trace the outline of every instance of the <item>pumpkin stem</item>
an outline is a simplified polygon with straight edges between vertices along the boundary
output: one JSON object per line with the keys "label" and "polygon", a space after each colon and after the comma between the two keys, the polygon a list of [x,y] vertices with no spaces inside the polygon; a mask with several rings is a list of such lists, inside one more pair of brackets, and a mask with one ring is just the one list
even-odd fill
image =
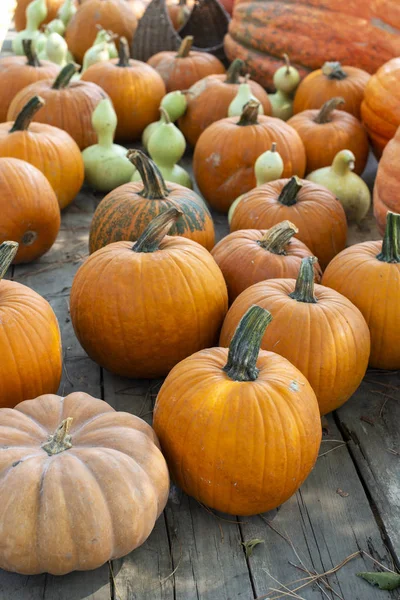
{"label": "pumpkin stem", "polygon": [[74,74],[79,70],[79,66],[74,63],[69,63],[64,66],[53,83],[52,88],[57,90],[67,88]]}
{"label": "pumpkin stem", "polygon": [[340,62],[325,62],[321,70],[324,75],[330,80],[342,80],[348,77],[347,73],[343,69]]}
{"label": "pumpkin stem", "polygon": [[129,66],[129,62],[130,58],[129,48],[127,40],[125,37],[121,37],[119,41],[119,61],[117,64],[118,67],[122,67],[124,68]]}
{"label": "pumpkin stem", "polygon": [[243,110],[237,125],[241,126],[245,126],[254,125],[258,123],[258,112],[260,104],[257,100],[251,100],[244,105]]}
{"label": "pumpkin stem", "polygon": [[318,302],[314,295],[314,270],[313,265],[317,262],[317,258],[313,256],[310,257],[306,257],[302,259],[299,274],[296,281],[295,290],[289,296],[299,302],[312,303]]}
{"label": "pumpkin stem", "polygon": [[0,280],[3,279],[7,271],[15,257],[17,253],[19,246],[18,242],[10,241],[4,241],[0,246]]}
{"label": "pumpkin stem", "polygon": [[186,36],[183,40],[181,44],[177,53],[177,58],[187,58],[191,50],[193,44],[194,38],[193,36]]}
{"label": "pumpkin stem", "polygon": [[235,59],[231,64],[227,71],[226,76],[225,83],[232,84],[236,84],[240,83],[240,73],[244,65],[244,61],[240,59]]}
{"label": "pumpkin stem", "polygon": [[36,51],[33,45],[33,40],[31,39],[24,39],[22,42],[23,49],[24,53],[27,58],[27,65],[35,67],[42,67],[41,63],[38,58]]}
{"label": "pumpkin stem", "polygon": [[[386,225],[384,237],[382,243],[382,250],[376,257],[379,261],[389,263],[400,263],[400,215],[389,211],[386,218]],[[0,270],[0,276],[1,274],[1,268]]]}
{"label": "pumpkin stem", "polygon": [[50,435],[47,442],[42,445],[42,449],[46,451],[49,456],[53,456],[54,455],[62,452],[72,447],[72,441],[71,436],[69,432],[74,418],[70,417],[61,422],[59,426],[56,430],[54,434]]}
{"label": "pumpkin stem", "polygon": [[270,150],[270,152],[273,152],[271,153],[278,151],[276,150],[277,148],[277,144],[276,142],[272,142]]}
{"label": "pumpkin stem", "polygon": [[253,305],[247,311],[240,321],[229,346],[228,360],[223,369],[232,380],[237,381],[255,381],[258,376],[259,370],[256,366],[262,339],[264,335],[266,328],[272,319],[271,313],[257,305]]}
{"label": "pumpkin stem", "polygon": [[171,207],[159,215],[151,221],[132,248],[133,251],[139,253],[150,253],[154,252],[158,249],[161,242],[174,224],[183,213],[174,207]]}
{"label": "pumpkin stem", "polygon": [[282,57],[284,60],[286,68],[286,74],[289,75],[290,73],[290,69],[291,65],[289,56],[287,55],[289,54],[284,53],[282,56]]}
{"label": "pumpkin stem", "polygon": [[161,116],[161,120],[162,120],[164,124],[171,124],[171,120],[168,113],[165,109],[164,107],[160,106],[159,111],[160,109]]}
{"label": "pumpkin stem", "polygon": [[129,159],[139,172],[143,183],[143,190],[139,194],[143,197],[150,200],[159,199],[164,199],[168,197],[169,193],[162,175],[156,164],[143,152],[139,150],[128,150],[127,157]]}
{"label": "pumpkin stem", "polygon": [[340,105],[345,103],[345,100],[341,97],[336,97],[331,99],[324,103],[316,117],[315,116],[314,122],[320,124],[325,124],[331,122],[332,112]]}
{"label": "pumpkin stem", "polygon": [[40,96],[35,96],[30,99],[17,116],[17,117],[12,127],[8,133],[12,133],[18,131],[24,131],[28,130],[34,116],[40,108],[44,106],[45,102]]}
{"label": "pumpkin stem", "polygon": [[289,181],[282,189],[280,194],[278,198],[278,201],[286,206],[291,206],[297,203],[297,196],[303,185],[301,181],[297,176],[293,176]]}
{"label": "pumpkin stem", "polygon": [[268,230],[258,243],[262,248],[272,253],[279,255],[286,255],[285,247],[296,233],[298,233],[298,229],[294,224],[287,220],[277,224]]}

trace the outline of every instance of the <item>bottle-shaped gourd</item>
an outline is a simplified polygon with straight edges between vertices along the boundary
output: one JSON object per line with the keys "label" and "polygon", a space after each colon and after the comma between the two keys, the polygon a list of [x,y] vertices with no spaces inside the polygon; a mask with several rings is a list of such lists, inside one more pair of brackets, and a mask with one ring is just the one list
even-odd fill
{"label": "bottle-shaped gourd", "polygon": [[41,53],[40,58],[48,60],[63,67],[67,64],[68,48],[67,44],[64,38],[60,35],[56,33],[50,33],[47,38],[46,46],[44,52]]}
{"label": "bottle-shaped gourd", "polygon": [[82,153],[85,169],[85,177],[88,184],[98,191],[109,192],[119,186],[129,182],[134,171],[134,167],[127,157],[127,149],[119,145],[113,143],[115,132],[117,125],[117,116],[111,101],[108,99],[103,99],[98,104],[92,115],[92,124],[98,136],[98,143],[85,149]]}
{"label": "bottle-shaped gourd", "polygon": [[[187,104],[186,93],[178,90],[176,90],[165,95],[160,104],[160,109],[163,108],[167,113],[171,122],[174,122],[186,112]],[[150,137],[160,124],[165,122],[162,113],[159,120],[149,124],[145,129],[142,135],[142,144],[147,149]]]}
{"label": "bottle-shaped gourd", "polygon": [[66,28],[77,10],[74,0],[65,0],[58,12],[57,16],[63,23]]}
{"label": "bottle-shaped gourd", "polygon": [[110,59],[118,58],[119,54],[114,40],[119,36],[110,31],[105,30],[100,28],[98,33],[93,43],[93,47],[99,44],[107,43]]}
{"label": "bottle-shaped gourd", "polygon": [[[256,97],[253,94],[249,82],[250,75],[247,74],[245,77],[245,81],[239,85],[238,91],[236,95],[230,104],[228,108],[228,117],[241,116],[244,107],[249,101],[254,100],[258,101]],[[259,102],[258,114],[264,114],[263,106]]]}
{"label": "bottle-shaped gourd", "polygon": [[62,36],[65,34],[66,28],[62,20],[58,18],[56,18],[46,25],[46,32],[49,34],[53,33],[57,33]]}
{"label": "bottle-shaped gourd", "polygon": [[356,174],[353,171],[355,164],[355,156],[350,150],[342,150],[336,154],[331,166],[318,169],[308,175],[307,179],[311,181],[327,188],[336,195],[345,210],[346,216],[349,221],[355,221],[358,225],[368,212],[371,202],[371,195],[368,187],[364,181]]}
{"label": "bottle-shaped gourd", "polygon": [[269,96],[272,108],[272,116],[280,119],[286,121],[293,115],[293,100],[295,92],[300,82],[300,76],[298,70],[291,65],[288,55],[284,54],[285,65],[279,68],[274,74],[273,81],[277,91]]}
{"label": "bottle-shaped gourd", "polygon": [[82,70],[82,72],[86,71],[89,67],[97,63],[101,62],[110,61],[110,56],[108,46],[109,45],[105,42],[98,44],[94,45],[87,50],[84,56]]}
{"label": "bottle-shaped gourd", "polygon": [[39,30],[40,26],[47,16],[47,9],[46,0],[34,0],[27,6],[26,13],[26,29],[18,33],[12,41],[12,49],[16,55],[24,55],[23,45],[22,43],[24,39],[32,39],[35,45],[35,49],[38,50],[37,44],[40,38],[45,38],[44,34]]}
{"label": "bottle-shaped gourd", "polygon": [[[284,168],[282,157],[276,150],[277,144],[273,142],[270,150],[268,150],[259,156],[255,162],[254,169],[256,180],[256,188],[266,183],[279,179],[282,175]],[[228,212],[228,221],[230,224],[234,211],[244,195],[240,195],[232,204]]]}

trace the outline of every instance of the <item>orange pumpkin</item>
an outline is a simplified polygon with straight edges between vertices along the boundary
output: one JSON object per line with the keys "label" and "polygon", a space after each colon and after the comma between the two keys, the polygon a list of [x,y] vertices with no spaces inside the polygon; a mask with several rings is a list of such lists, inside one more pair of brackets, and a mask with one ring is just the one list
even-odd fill
{"label": "orange pumpkin", "polygon": [[331,289],[320,285],[314,285],[314,257],[304,257],[302,261],[297,279],[272,279],[255,284],[243,292],[232,305],[224,322],[220,340],[221,346],[228,346],[242,317],[252,304],[256,304],[270,311],[274,318],[262,341],[262,349],[276,352],[290,361],[307,378],[317,397],[321,415],[326,414],[336,409],[349,399],[359,386],[366,372],[370,351],[370,336],[368,326],[360,311],[345,297]]}
{"label": "orange pumpkin", "polygon": [[[26,10],[28,6],[32,0],[17,0],[14,15],[14,22],[16,31],[20,31],[25,30],[26,26]],[[54,19],[57,18],[57,14],[62,5],[65,0],[46,0],[47,14],[46,18],[42,24],[48,23]]]}
{"label": "orange pumpkin", "polygon": [[[184,115],[177,122],[188,143],[194,146],[203,131],[211,124],[227,116],[229,105],[235,97],[238,91],[240,83],[246,80],[239,76],[244,64],[242,60],[236,60],[231,65],[226,74],[210,75],[200,80],[189,88],[189,92],[187,96],[187,109]],[[268,95],[262,87],[254,81],[248,80],[252,93],[262,105],[265,115],[271,115],[272,109]]]}
{"label": "orange pumpkin", "polygon": [[99,86],[105,91],[112,100],[118,119],[118,123],[116,131],[116,140],[120,141],[138,139],[147,125],[159,119],[159,105],[165,93],[165,85],[159,74],[150,66],[143,62],[130,59],[126,41],[120,40],[120,58],[109,61],[97,63],[91,66],[83,73],[81,81],[90,82]]}
{"label": "orange pumpkin", "polygon": [[252,515],[271,510],[285,502],[298,488],[309,474],[316,460],[321,438],[321,426],[317,401],[308,381],[289,361],[272,352],[259,351],[261,340],[271,315],[260,307],[253,305],[241,320],[229,349],[220,347],[208,349],[191,356],[176,366],[167,377],[158,395],[154,411],[154,426],[173,478],[186,493],[214,509],[236,515]]}
{"label": "orange pumpkin", "polygon": [[109,30],[119,36],[127,39],[130,45],[137,26],[137,20],[132,10],[124,0],[87,0],[80,7],[67,26],[65,37],[69,49],[77,61],[82,64],[85,52],[91,47],[98,33],[98,26],[105,30]]}
{"label": "orange pumpkin", "polygon": [[175,30],[179,30],[185,23],[190,15],[190,10],[187,4],[186,0],[180,0],[173,2],[167,2],[167,9],[169,17]]}
{"label": "orange pumpkin", "polygon": [[367,135],[361,123],[352,115],[341,110],[334,110],[343,102],[343,98],[333,98],[325,103],[320,110],[314,109],[304,111],[293,116],[287,121],[298,133],[304,144],[307,158],[306,174],[310,173],[322,167],[330,166],[337,153],[344,149],[350,150],[356,158],[354,171],[359,175],[363,172],[368,158],[369,146]]}
{"label": "orange pumpkin", "polygon": [[[212,255],[223,273],[227,285],[230,304],[232,303],[241,292],[259,281],[278,278],[296,277],[303,257],[312,255],[310,250],[299,240],[292,236],[298,232],[297,227],[288,221],[284,221],[267,230],[259,230],[251,229],[235,231],[224,238],[212,249]],[[322,274],[319,264],[315,262],[314,269],[315,282],[320,282]]]}
{"label": "orange pumpkin", "polygon": [[305,154],[302,142],[296,131],[284,122],[279,119],[258,114],[259,102],[251,101],[245,105],[241,117],[228,117],[210,125],[201,135],[196,145],[193,160],[193,170],[199,189],[208,202],[216,209],[222,212],[228,212],[230,206],[237,197],[247,192],[256,186],[254,167],[257,158],[275,142],[284,164],[283,176],[299,175],[303,177],[305,169]]}
{"label": "orange pumpkin", "polygon": [[311,182],[294,177],[290,179],[280,179],[254,189],[245,195],[236,207],[231,223],[231,231],[256,228],[267,229],[284,220],[288,220],[295,224],[299,231],[297,236],[310,250],[318,259],[321,268],[325,269],[332,258],[346,246],[347,232],[347,223],[344,209],[333,193],[324,187]]}
{"label": "orange pumpkin", "polygon": [[[21,401],[46,393],[55,393],[59,387],[62,371],[62,360],[61,339],[57,319],[49,303],[33,290],[17,282],[3,279],[18,250],[18,243],[6,241],[0,244],[0,353],[0,408],[13,407]],[[0,446],[5,442],[0,441]]]}
{"label": "orange pumpkin", "polygon": [[0,520],[1,568],[26,575],[45,573],[61,575],[74,571],[95,569],[112,559],[126,555],[145,541],[166,504],[169,490],[169,478],[167,466],[159,448],[159,443],[151,427],[141,419],[131,414],[116,411],[106,403],[79,391],[63,398],[55,395],[44,395],[17,405],[14,410],[0,409],[0,443],[2,447],[0,498],[3,507]]}
{"label": "orange pumpkin", "polygon": [[187,356],[216,342],[227,307],[227,290],[221,271],[207,250],[187,238],[164,236],[181,213],[175,208],[170,208],[154,219],[148,226],[135,244],[127,241],[113,243],[93,253],[79,269],[72,285],[70,302],[72,322],[78,339],[90,357],[111,372],[128,377],[151,378],[165,376],[174,365]]}
{"label": "orange pumpkin", "polygon": [[7,116],[7,121],[14,121],[27,103],[34,96],[40,96],[46,102],[34,116],[34,121],[54,126],[64,130],[73,138],[81,150],[97,142],[97,135],[91,123],[92,112],[101,100],[108,97],[104,90],[93,83],[82,81],[69,82],[76,71],[76,66],[72,62],[63,68],[55,81],[49,80],[40,81],[30,85],[19,92],[11,103]]}
{"label": "orange pumpkin", "polygon": [[80,150],[76,143],[65,131],[49,125],[31,122],[34,115],[45,103],[39,97],[34,96],[21,111],[14,123],[8,122],[0,124],[0,156],[10,156],[24,160],[35,166],[46,176],[57,196],[60,208],[64,208],[72,202],[82,186],[84,179],[84,166]]}
{"label": "orange pumpkin", "polygon": [[400,125],[400,58],[393,58],[378,69],[376,73],[370,79],[365,89],[364,98],[361,107],[361,116],[374,150],[375,155],[379,158],[388,142],[394,137],[397,129]]}
{"label": "orange pumpkin", "polygon": [[7,240],[15,240],[20,245],[14,263],[26,263],[37,259],[49,250],[55,241],[60,227],[60,211],[56,195],[46,177],[35,167],[19,158],[0,158],[0,211],[1,215],[0,224],[0,243]]}
{"label": "orange pumpkin", "polygon": [[205,204],[197,194],[185,187],[175,183],[165,182],[155,163],[139,150],[132,150],[128,156],[141,175],[142,183],[134,182],[123,185],[110,192],[99,204],[94,214],[90,229],[89,244],[90,254],[111,243],[124,240],[135,241],[154,218],[170,207],[174,207],[180,210],[182,214],[169,231],[169,235],[178,235],[197,242],[209,250],[213,249],[215,238],[213,220]]}
{"label": "orange pumpkin", "polygon": [[400,289],[400,215],[388,211],[386,229],[383,241],[372,241],[356,244],[344,250],[330,263],[323,277],[323,284],[336,290],[348,298],[363,314],[370,330],[371,336],[371,352],[369,364],[374,368],[393,370],[400,369],[400,307],[399,303]]}
{"label": "orange pumpkin", "polygon": [[379,162],[373,192],[373,208],[379,231],[383,236],[386,226],[386,219],[388,211],[396,212],[400,213],[400,202],[398,196],[398,192],[400,177],[398,166],[400,153],[400,127],[394,138],[388,143],[383,152],[382,158]]}
{"label": "orange pumpkin", "polygon": [[315,70],[305,77],[300,83],[296,91],[293,106],[293,110],[295,114],[310,109],[319,109],[326,102],[335,97],[342,97],[345,102],[336,108],[346,111],[360,120],[361,114],[361,103],[363,99],[365,88],[370,78],[369,73],[356,67],[348,66],[343,66],[338,62],[326,62],[321,69]]}
{"label": "orange pumpkin", "polygon": [[0,63],[0,87],[1,91],[0,100],[0,122],[7,121],[7,114],[12,101],[19,92],[31,84],[43,80],[56,77],[60,70],[59,66],[49,61],[39,61],[32,46],[32,40],[24,40],[24,49],[26,53],[26,57],[10,57],[14,60],[10,63]]}
{"label": "orange pumpkin", "polygon": [[150,65],[159,73],[165,83],[167,92],[178,90],[185,90],[208,75],[225,73],[225,68],[218,58],[213,55],[206,52],[192,51],[193,36],[187,36],[182,42],[178,52],[166,51],[158,53],[151,57],[147,62]]}

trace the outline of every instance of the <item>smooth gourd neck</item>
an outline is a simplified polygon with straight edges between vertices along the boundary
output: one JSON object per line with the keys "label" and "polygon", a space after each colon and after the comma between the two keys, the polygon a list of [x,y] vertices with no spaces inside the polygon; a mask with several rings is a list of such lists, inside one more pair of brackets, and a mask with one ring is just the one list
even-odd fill
{"label": "smooth gourd neck", "polygon": [[389,212],[388,211],[386,219],[386,225],[384,237],[382,243],[382,250],[376,257],[379,261],[389,263],[400,263],[400,214]]}
{"label": "smooth gourd neck", "polygon": [[47,442],[42,445],[42,449],[46,451],[49,456],[53,456],[71,448],[72,446],[72,439],[69,433],[73,421],[73,417],[69,417],[63,421],[56,430],[55,433],[50,436]]}
{"label": "smooth gourd neck", "polygon": [[119,60],[117,64],[118,67],[124,68],[129,67],[130,63],[130,59],[129,46],[126,38],[125,37],[121,37],[119,41]]}
{"label": "smooth gourd neck", "polygon": [[27,65],[34,67],[41,67],[42,65],[38,57],[34,47],[32,39],[23,39],[22,44],[24,53],[27,59]]}
{"label": "smooth gourd neck", "polygon": [[53,84],[51,89],[59,90],[67,88],[70,83],[73,76],[78,70],[79,66],[73,63],[68,63],[60,72]]}
{"label": "smooth gourd neck", "polygon": [[297,203],[297,196],[299,192],[302,188],[303,184],[297,176],[293,176],[289,181],[282,189],[279,195],[278,200],[280,203],[286,206],[291,206]]}
{"label": "smooth gourd neck", "polygon": [[156,164],[141,151],[139,150],[129,150],[127,156],[128,158],[137,169],[141,177],[143,184],[143,190],[139,194],[148,200],[164,199],[168,197],[169,193],[162,175]]}
{"label": "smooth gourd neck", "polygon": [[182,214],[182,212],[174,207],[171,207],[159,215],[151,221],[132,248],[133,251],[139,253],[152,253],[158,250],[161,243],[165,236],[167,235],[171,228]]}
{"label": "smooth gourd neck", "polygon": [[331,168],[335,174],[339,176],[343,176],[354,170],[355,164],[355,156],[351,151],[347,150],[343,150],[337,153],[332,163]]}
{"label": "smooth gourd neck", "polygon": [[8,269],[11,265],[17,253],[19,246],[18,242],[10,241],[6,241],[0,244],[0,282],[4,278]]}
{"label": "smooth gourd neck", "polygon": [[251,100],[246,103],[244,107],[241,115],[239,120],[237,124],[239,126],[247,126],[254,125],[258,124],[258,119],[259,109],[260,103],[255,100]]}
{"label": "smooth gourd neck", "polygon": [[328,123],[332,121],[332,115],[333,111],[337,109],[341,105],[345,103],[344,99],[340,97],[336,97],[331,99],[324,103],[316,117],[315,116],[314,122],[318,124],[324,124]]}
{"label": "smooth gourd neck", "polygon": [[321,70],[323,74],[330,80],[343,80],[348,77],[347,73],[343,69],[341,63],[336,61],[332,62],[327,61],[329,62],[325,62]]}
{"label": "smooth gourd neck", "polygon": [[264,335],[266,328],[272,320],[271,314],[266,310],[256,305],[252,305],[242,318],[236,330],[229,347],[228,358],[227,362],[223,369],[230,379],[241,382],[248,381],[254,381],[258,378],[259,370],[256,366],[262,339]]}
{"label": "smooth gourd neck", "polygon": [[194,38],[193,36],[186,36],[183,40],[178,50],[176,57],[179,58],[185,58],[189,56],[193,44]]}
{"label": "smooth gourd neck", "polygon": [[258,243],[263,249],[278,255],[286,255],[285,247],[290,241],[293,236],[298,233],[298,229],[294,224],[287,220],[274,226],[268,230]]}
{"label": "smooth gourd neck", "polygon": [[236,84],[240,83],[240,74],[242,70],[245,62],[240,59],[235,59],[231,64],[227,71],[226,76],[225,83],[232,84]]}
{"label": "smooth gourd neck", "polygon": [[32,121],[34,116],[38,111],[38,110],[45,105],[45,101],[39,96],[35,96],[29,100],[18,115],[9,133],[13,133],[19,131],[27,131]]}
{"label": "smooth gourd neck", "polygon": [[288,295],[298,302],[309,303],[317,303],[317,300],[314,294],[314,265],[317,261],[316,257],[311,256],[303,258],[301,264],[299,274],[296,281],[295,291]]}

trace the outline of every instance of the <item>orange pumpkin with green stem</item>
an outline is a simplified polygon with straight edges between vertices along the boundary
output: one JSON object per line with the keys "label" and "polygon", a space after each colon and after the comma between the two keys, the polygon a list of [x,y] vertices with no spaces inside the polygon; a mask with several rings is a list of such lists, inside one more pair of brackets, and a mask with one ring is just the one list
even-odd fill
{"label": "orange pumpkin with green stem", "polygon": [[373,194],[373,206],[374,214],[380,234],[384,235],[386,224],[386,219],[388,211],[400,213],[400,204],[398,194],[398,189],[400,177],[398,165],[400,153],[400,127],[394,138],[389,142],[385,148],[381,159],[378,164],[378,168],[374,185]]}

